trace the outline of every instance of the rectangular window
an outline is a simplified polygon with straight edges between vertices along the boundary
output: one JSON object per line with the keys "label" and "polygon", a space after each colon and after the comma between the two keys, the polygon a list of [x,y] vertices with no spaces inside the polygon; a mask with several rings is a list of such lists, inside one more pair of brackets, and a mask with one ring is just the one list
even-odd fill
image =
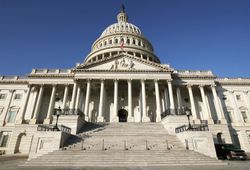
{"label": "rectangular window", "polygon": [[14,99],[16,100],[20,100],[22,98],[22,94],[15,94],[15,95]]}
{"label": "rectangular window", "polygon": [[7,147],[10,134],[8,133],[10,132],[2,132],[0,136],[0,147]]}
{"label": "rectangular window", "polygon": [[242,117],[245,123],[249,122],[248,121],[248,120],[247,116],[246,111],[241,111]]}
{"label": "rectangular window", "polygon": [[233,118],[232,120],[232,114],[229,110],[227,113],[228,123],[232,123],[233,121],[232,122]]}
{"label": "rectangular window", "polygon": [[0,100],[5,100],[7,96],[7,94],[0,94]]}
{"label": "rectangular window", "polygon": [[8,115],[7,122],[8,123],[14,123],[15,122],[16,112],[17,111],[10,111]]}

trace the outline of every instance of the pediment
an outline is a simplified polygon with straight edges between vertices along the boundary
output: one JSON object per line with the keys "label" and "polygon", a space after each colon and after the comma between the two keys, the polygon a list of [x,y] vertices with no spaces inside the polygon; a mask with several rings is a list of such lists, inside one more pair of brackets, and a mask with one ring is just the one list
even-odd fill
{"label": "pediment", "polygon": [[80,66],[76,68],[76,70],[79,69],[94,70],[98,70],[117,71],[170,71],[172,70],[168,67],[167,66],[152,62],[144,60],[141,59],[127,54],[119,54],[119,55],[107,58],[108,59],[101,60],[91,64],[80,65]]}

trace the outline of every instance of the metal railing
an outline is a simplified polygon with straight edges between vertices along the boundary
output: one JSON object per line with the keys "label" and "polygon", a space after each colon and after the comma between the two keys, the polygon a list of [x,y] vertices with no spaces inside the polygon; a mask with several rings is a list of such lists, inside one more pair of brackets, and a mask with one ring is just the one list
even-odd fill
{"label": "metal railing", "polygon": [[185,108],[178,108],[176,109],[168,109],[161,113],[161,118],[163,118],[170,115],[186,115],[185,110]]}
{"label": "metal railing", "polygon": [[54,125],[46,125],[40,124],[39,126],[38,124],[37,131],[59,131],[67,133],[71,133],[71,128],[68,127],[63,125],[58,125],[57,127]]}
{"label": "metal railing", "polygon": [[[78,115],[83,116],[84,115],[82,111],[79,109],[73,109],[65,108],[67,109],[62,109],[61,114],[62,115]],[[54,115],[56,115],[56,113],[57,109],[54,109]]]}
{"label": "metal railing", "polygon": [[208,125],[202,125],[201,123],[201,125],[194,127],[189,128],[187,125],[183,125],[176,128],[175,129],[175,133],[180,133],[186,131],[209,131]]}

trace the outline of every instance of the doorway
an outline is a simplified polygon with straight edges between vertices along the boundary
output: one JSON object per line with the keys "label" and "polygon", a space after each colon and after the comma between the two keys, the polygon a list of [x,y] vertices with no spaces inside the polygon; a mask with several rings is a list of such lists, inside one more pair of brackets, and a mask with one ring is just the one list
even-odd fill
{"label": "doorway", "polygon": [[127,118],[128,114],[127,110],[123,109],[121,109],[118,111],[119,121],[120,122],[127,122]]}

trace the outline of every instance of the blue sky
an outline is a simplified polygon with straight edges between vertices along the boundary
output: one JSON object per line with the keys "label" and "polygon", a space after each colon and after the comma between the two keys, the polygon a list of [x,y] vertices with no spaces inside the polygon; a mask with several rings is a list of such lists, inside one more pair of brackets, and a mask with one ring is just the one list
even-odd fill
{"label": "blue sky", "polygon": [[25,75],[31,72],[32,68],[73,68],[77,62],[82,62],[89,52],[92,44],[100,35],[105,28],[116,21],[116,16],[120,9],[120,5],[124,3],[126,7],[126,11],[129,16],[129,21],[139,27],[145,36],[150,40],[154,47],[156,55],[158,55],[162,63],[169,63],[174,69],[201,70],[211,70],[219,77],[250,77],[250,0],[104,0],[0,0],[0,75]]}

